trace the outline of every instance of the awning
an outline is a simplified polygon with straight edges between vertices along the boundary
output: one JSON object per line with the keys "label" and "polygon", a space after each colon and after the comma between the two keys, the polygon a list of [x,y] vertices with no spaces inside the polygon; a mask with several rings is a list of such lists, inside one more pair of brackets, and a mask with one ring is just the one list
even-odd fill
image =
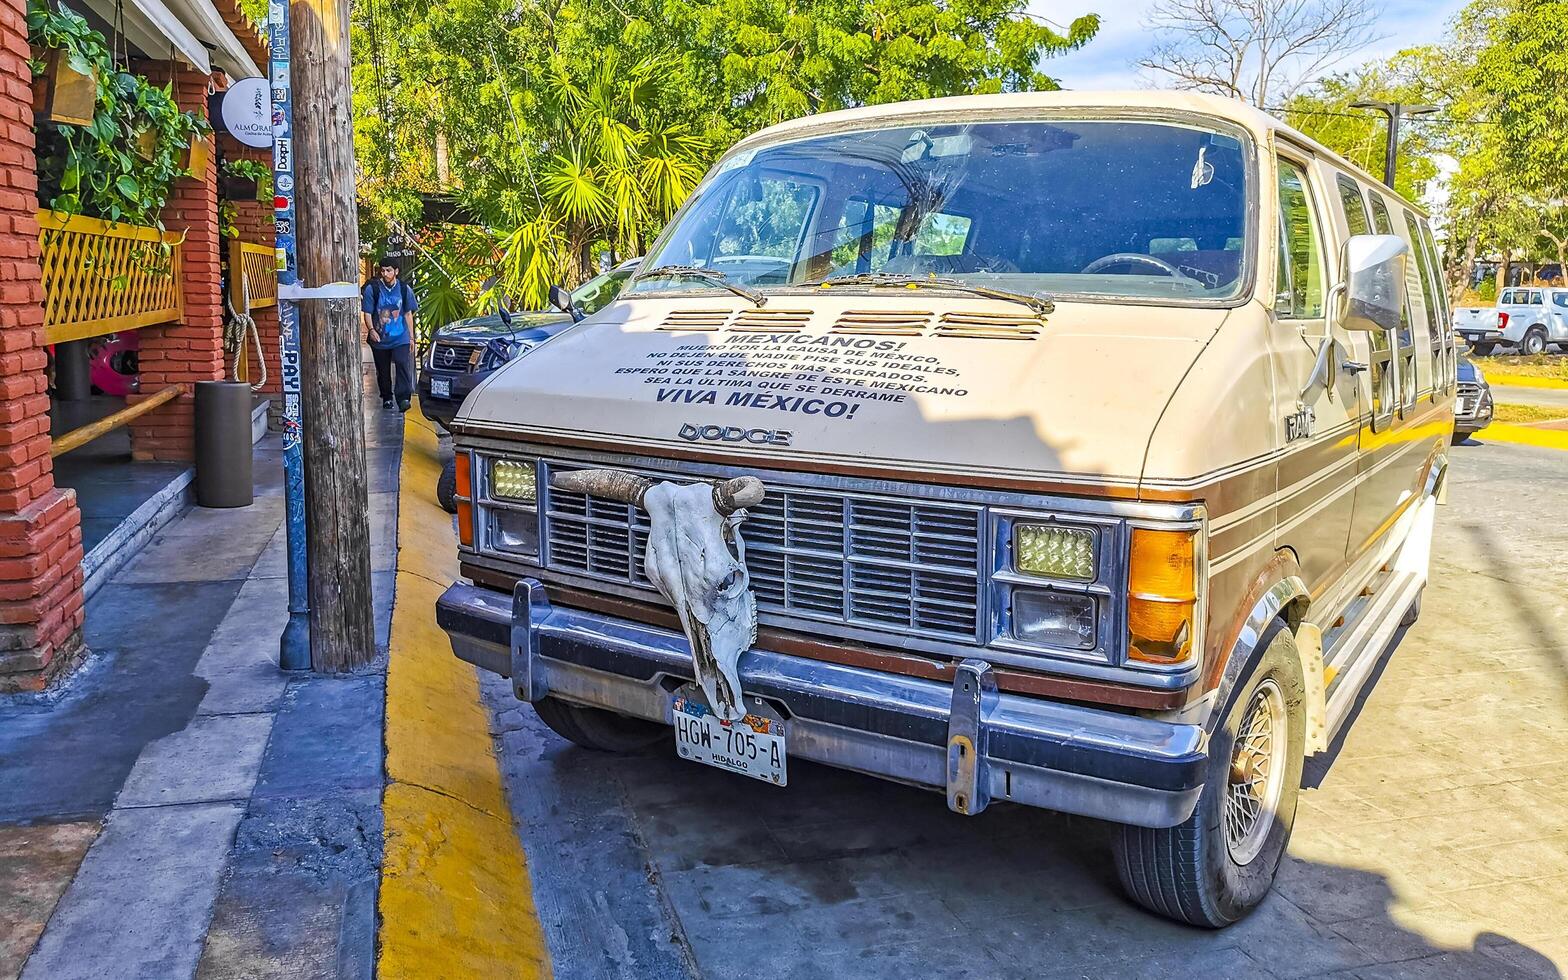
{"label": "awning", "polygon": [[225,21],[211,0],[163,0],[210,50],[212,62],[234,78],[258,77],[266,74],[255,62]]}
{"label": "awning", "polygon": [[[123,7],[125,39],[153,59],[169,58],[171,50],[189,65],[205,74],[211,74],[212,67],[206,47],[161,0],[125,0]],[[84,0],[85,6],[111,25],[116,24],[116,0]]]}

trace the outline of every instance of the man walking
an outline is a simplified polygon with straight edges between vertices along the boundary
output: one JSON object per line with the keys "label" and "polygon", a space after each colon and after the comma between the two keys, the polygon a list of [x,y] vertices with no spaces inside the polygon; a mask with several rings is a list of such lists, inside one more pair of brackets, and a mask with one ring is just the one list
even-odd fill
{"label": "man walking", "polygon": [[[366,284],[362,293],[362,318],[375,363],[377,380],[383,408],[389,409],[395,406],[402,412],[408,411],[414,386],[412,345],[418,301],[412,289],[399,279],[400,266],[396,258],[384,257],[379,260],[379,275]],[[394,365],[396,370],[395,386],[393,378]]]}

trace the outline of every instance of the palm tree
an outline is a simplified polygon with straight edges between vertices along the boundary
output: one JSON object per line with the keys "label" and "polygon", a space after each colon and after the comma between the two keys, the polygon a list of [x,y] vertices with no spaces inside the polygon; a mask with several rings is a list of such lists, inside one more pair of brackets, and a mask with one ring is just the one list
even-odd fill
{"label": "palm tree", "polygon": [[645,58],[623,69],[613,49],[584,81],[573,77],[559,58],[548,65],[529,118],[539,128],[531,134],[520,179],[531,184],[533,192],[512,197],[514,211],[500,236],[503,259],[498,289],[533,305],[542,304],[552,281],[577,285],[593,275],[593,252],[601,243],[617,254],[642,254],[649,236],[668,220],[701,179],[708,148],[706,141],[682,125],[665,120],[659,111],[664,79],[673,74],[665,58]]}

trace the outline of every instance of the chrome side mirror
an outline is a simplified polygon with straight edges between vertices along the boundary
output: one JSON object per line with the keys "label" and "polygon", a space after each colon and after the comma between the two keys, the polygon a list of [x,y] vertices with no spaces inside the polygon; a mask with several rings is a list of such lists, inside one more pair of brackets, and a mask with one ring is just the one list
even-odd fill
{"label": "chrome side mirror", "polygon": [[1392,235],[1355,235],[1346,241],[1341,251],[1340,263],[1341,281],[1330,296],[1335,299],[1343,292],[1343,302],[1333,313],[1343,329],[1367,332],[1397,330],[1400,323],[1409,247],[1402,239]]}

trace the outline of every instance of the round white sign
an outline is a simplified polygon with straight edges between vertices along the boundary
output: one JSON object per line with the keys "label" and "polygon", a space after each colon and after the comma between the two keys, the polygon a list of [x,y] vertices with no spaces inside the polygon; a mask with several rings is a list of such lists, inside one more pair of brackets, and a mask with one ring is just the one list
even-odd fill
{"label": "round white sign", "polygon": [[221,127],[244,144],[251,147],[264,148],[272,145],[273,132],[269,86],[264,77],[242,79],[232,84],[224,94],[221,105]]}

